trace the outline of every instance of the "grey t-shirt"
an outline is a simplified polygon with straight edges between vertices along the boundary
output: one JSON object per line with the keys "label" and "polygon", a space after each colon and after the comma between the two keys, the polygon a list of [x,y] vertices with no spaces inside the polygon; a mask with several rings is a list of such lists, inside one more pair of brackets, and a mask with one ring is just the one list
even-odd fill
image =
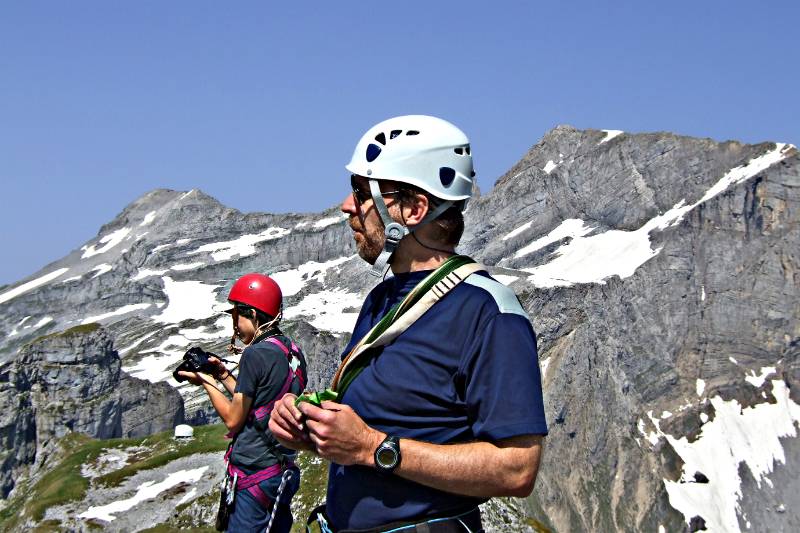
{"label": "grey t-shirt", "polygon": [[[250,414],[245,424],[236,437],[231,455],[231,464],[248,469],[263,469],[278,462],[278,458],[270,449],[270,445],[278,446],[268,427],[268,415],[258,424],[253,414],[256,409],[271,406],[286,383],[290,367],[288,357],[279,347],[268,341],[263,340],[246,348],[243,353],[240,362],[240,370],[234,392],[243,394],[253,400]],[[299,367],[302,377],[306,376],[306,364],[302,353],[298,353]],[[296,378],[289,390],[296,394],[300,392],[301,386]],[[292,454],[292,450],[278,447],[282,454]],[[281,336],[275,337],[288,345],[288,338]],[[264,435],[259,434],[259,427],[263,428]]]}

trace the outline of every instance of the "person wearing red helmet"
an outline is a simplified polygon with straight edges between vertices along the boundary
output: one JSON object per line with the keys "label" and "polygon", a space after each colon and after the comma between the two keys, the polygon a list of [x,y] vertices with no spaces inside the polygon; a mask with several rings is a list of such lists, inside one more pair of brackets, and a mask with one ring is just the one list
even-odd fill
{"label": "person wearing red helmet", "polygon": [[[196,385],[202,385],[208,394],[213,406],[229,430],[233,439],[225,456],[227,466],[226,487],[220,505],[218,528],[230,531],[258,531],[289,532],[293,521],[289,502],[299,486],[300,471],[293,462],[296,452],[280,445],[268,428],[269,415],[275,402],[287,393],[298,394],[304,389],[307,373],[304,355],[294,342],[283,334],[278,327],[281,318],[282,294],[279,285],[267,276],[255,272],[240,277],[232,286],[228,298],[233,307],[225,312],[232,315],[233,329],[230,350],[241,353],[238,376],[234,377],[217,357],[210,357],[209,362],[216,370],[211,374],[183,371],[177,373]],[[218,380],[231,395],[230,399],[216,387]],[[245,345],[244,350],[234,346],[237,340]],[[228,524],[221,518],[228,514]]]}

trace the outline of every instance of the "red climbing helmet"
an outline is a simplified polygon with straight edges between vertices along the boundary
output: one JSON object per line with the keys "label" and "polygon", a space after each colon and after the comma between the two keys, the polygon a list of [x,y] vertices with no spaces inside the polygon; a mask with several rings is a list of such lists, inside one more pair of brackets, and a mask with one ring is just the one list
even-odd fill
{"label": "red climbing helmet", "polygon": [[259,273],[249,273],[239,278],[234,284],[229,292],[228,301],[232,303],[240,303],[256,309],[265,313],[273,317],[277,317],[281,311],[282,297],[282,293],[280,288],[276,282],[267,276]]}

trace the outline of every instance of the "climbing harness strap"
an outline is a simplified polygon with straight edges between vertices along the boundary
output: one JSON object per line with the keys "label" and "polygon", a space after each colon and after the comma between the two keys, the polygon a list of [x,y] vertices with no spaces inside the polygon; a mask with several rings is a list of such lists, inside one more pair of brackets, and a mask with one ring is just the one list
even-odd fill
{"label": "climbing harness strap", "polygon": [[417,284],[401,302],[395,306],[360,340],[343,360],[336,372],[329,388],[321,392],[307,392],[297,398],[296,403],[306,401],[319,406],[323,400],[337,401],[352,381],[369,363],[370,358],[362,355],[370,350],[387,344],[392,341],[410,326],[438,301],[468,276],[485,268],[467,256],[456,255],[449,258],[433,272]]}
{"label": "climbing harness strap", "polygon": [[[237,490],[245,490],[263,481],[271,478],[281,473],[285,466],[280,463],[278,463],[249,475],[242,470],[229,462],[230,454],[230,448],[225,457],[227,464],[227,471],[229,475],[236,478],[233,487]],[[287,468],[295,465],[290,460],[285,463]]]}
{"label": "climbing harness strap", "polygon": [[360,356],[370,349],[385,345],[392,341],[410,326],[438,301],[457,285],[470,275],[485,268],[467,256],[457,255],[449,258],[433,272],[417,284],[401,302],[390,310],[359,342],[344,359],[334,376],[330,389],[341,396],[352,381],[366,366],[370,358]]}
{"label": "climbing harness strap", "polygon": [[259,421],[269,416],[274,407],[275,403],[289,391],[294,380],[297,379],[300,392],[305,388],[305,377],[300,366],[300,361],[298,355],[299,349],[292,340],[289,347],[275,337],[269,337],[263,341],[273,344],[283,351],[289,362],[289,371],[282,387],[278,394],[268,403],[255,409],[251,409],[249,416],[254,418]]}
{"label": "climbing harness strap", "polygon": [[475,507],[465,512],[454,515],[450,514],[411,522],[397,522],[366,529],[335,530],[331,525],[325,513],[326,504],[322,504],[311,512],[307,520],[306,533],[483,533],[479,508]]}

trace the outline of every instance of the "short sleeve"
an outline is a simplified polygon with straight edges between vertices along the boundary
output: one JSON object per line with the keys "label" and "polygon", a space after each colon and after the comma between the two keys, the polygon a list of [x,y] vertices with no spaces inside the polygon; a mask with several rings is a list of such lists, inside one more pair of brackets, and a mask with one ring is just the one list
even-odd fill
{"label": "short sleeve", "polygon": [[256,351],[251,347],[247,347],[243,353],[240,362],[240,369],[234,391],[236,393],[241,393],[252,399],[256,399],[256,393],[261,375],[264,370],[264,366],[261,362]]}
{"label": "short sleeve", "polygon": [[545,418],[535,333],[526,317],[510,313],[500,313],[491,319],[472,345],[473,349],[462,366],[465,377],[465,397],[471,426],[476,439],[497,440],[527,434],[547,435],[547,427]]}

